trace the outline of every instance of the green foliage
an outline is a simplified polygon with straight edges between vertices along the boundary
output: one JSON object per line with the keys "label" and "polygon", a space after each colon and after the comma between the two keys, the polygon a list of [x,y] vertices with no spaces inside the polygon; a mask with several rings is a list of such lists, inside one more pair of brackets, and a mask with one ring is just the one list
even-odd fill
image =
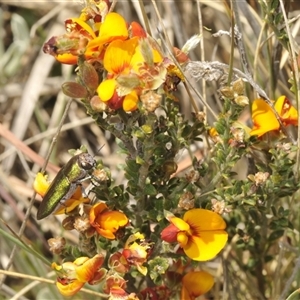
{"label": "green foliage", "polygon": [[[111,141],[116,142],[120,156],[125,159],[114,173],[100,160],[90,174],[91,184],[88,195],[88,202],[70,211],[62,223],[64,230],[76,230],[80,242],[64,245],[57,258],[64,263],[85,256],[103,255],[103,264],[108,280],[124,283],[128,291],[138,294],[149,287],[152,293],[157,288],[160,292],[144,298],[171,299],[179,295],[184,275],[194,270],[204,270],[216,265],[214,297],[219,298],[222,285],[224,298],[249,299],[276,299],[283,296],[288,276],[295,274],[298,267],[291,263],[299,252],[299,159],[299,142],[293,141],[296,134],[295,119],[289,123],[289,107],[287,102],[277,114],[278,126],[258,136],[251,136],[251,129],[263,124],[256,124],[250,102],[259,97],[271,107],[273,102],[267,98],[291,90],[296,96],[299,81],[294,71],[286,68],[278,75],[275,67],[282,64],[280,43],[288,52],[295,41],[290,41],[280,0],[258,1],[256,15],[247,28],[239,28],[239,18],[234,9],[237,1],[230,1],[232,11],[227,17],[234,31],[218,33],[228,35],[232,41],[224,57],[231,57],[228,63],[197,61],[195,74],[188,68],[194,61],[185,57],[187,53],[176,53],[176,49],[170,49],[163,38],[157,43],[151,37],[141,39],[140,45],[146,57],[142,70],[146,72],[140,77],[128,66],[129,71],[114,74],[105,68],[103,56],[113,39],[88,54],[84,53],[94,36],[100,37],[98,24],[86,31],[76,19],[70,19],[68,31],[75,30],[47,43],[49,52],[57,58],[61,50],[78,57],[77,75],[75,81],[63,83],[62,88],[65,95],[80,100],[95,126],[112,137]],[[174,216],[181,218],[192,208],[201,208],[214,211],[225,219],[228,236],[228,245],[218,256],[213,264],[193,261],[186,255],[185,242],[178,233],[187,232],[190,239],[193,224],[182,221],[189,228],[185,231],[175,226],[170,218]],[[15,14],[11,21],[14,43],[5,50],[0,43],[2,74],[0,81],[5,82],[19,67],[20,57],[28,45],[29,34],[24,19]],[[126,216],[125,226],[111,225],[116,235],[104,238],[91,223],[91,210],[98,202],[105,203],[104,214],[115,211]],[[202,90],[207,101],[200,99],[206,110],[199,112],[198,102],[192,99],[189,80],[179,68],[195,79],[200,79],[207,88]],[[100,99],[99,84],[112,78],[117,82],[110,99],[106,101]],[[134,90],[138,98],[137,107],[126,111],[122,105],[127,90]],[[99,1],[87,1],[89,10],[84,12],[91,15],[89,21],[105,20],[100,14]],[[0,231],[1,235],[37,257],[43,259],[18,239]],[[188,96],[177,99],[176,89],[180,82],[184,83]],[[191,162],[188,169],[177,173],[182,157],[188,157]],[[194,111],[189,116],[182,115],[181,110],[187,102],[192,104]],[[155,65],[152,50],[158,50],[163,57],[163,61]],[[81,231],[75,226],[82,225],[85,220],[90,228]],[[135,27],[129,22],[129,38]],[[255,25],[260,12],[262,24]],[[276,89],[278,77],[285,78]],[[222,4],[210,2],[204,8]],[[242,45],[243,39],[249,45],[245,51]],[[1,9],[0,11],[0,24],[4,23]],[[145,105],[144,96],[153,106]],[[299,287],[298,279],[290,284]],[[70,184],[67,177],[65,195]],[[170,242],[162,240],[165,233]],[[287,260],[289,268],[282,267]],[[101,215],[97,221],[104,223]],[[99,288],[106,288],[102,281]],[[210,92],[216,90],[213,98]],[[56,206],[61,203],[57,197]],[[160,87],[155,86],[160,79]],[[194,92],[199,92],[196,84]],[[266,116],[265,123],[271,121]],[[195,45],[185,46],[192,49]],[[164,287],[169,293],[164,294]]]}
{"label": "green foliage", "polygon": [[167,270],[169,267],[169,260],[165,258],[157,257],[149,261],[149,265],[150,273],[149,275],[155,284],[161,284],[163,281],[161,277],[162,275],[164,276],[165,275]]}

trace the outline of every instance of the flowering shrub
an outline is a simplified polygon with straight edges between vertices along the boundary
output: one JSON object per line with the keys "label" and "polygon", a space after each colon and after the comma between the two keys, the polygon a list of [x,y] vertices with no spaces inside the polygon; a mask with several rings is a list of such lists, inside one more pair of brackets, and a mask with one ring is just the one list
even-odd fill
{"label": "flowering shrub", "polygon": [[[247,72],[224,73],[224,65],[206,62],[195,63],[189,59],[189,51],[199,43],[200,36],[192,37],[182,49],[173,48],[168,51],[136,22],[131,22],[116,12],[109,12],[110,6],[105,0],[88,3],[78,18],[67,19],[65,23],[66,33],[50,39],[44,46],[44,52],[54,56],[59,63],[77,65],[77,82],[65,82],[62,87],[65,94],[81,101],[87,112],[101,129],[109,132],[120,141],[120,146],[126,158],[123,168],[126,184],[115,185],[110,173],[99,160],[89,175],[92,186],[90,193],[85,195],[79,181],[69,179],[69,184],[76,187],[73,194],[64,199],[69,192],[68,186],[54,210],[54,214],[66,214],[61,224],[65,230],[76,230],[80,237],[79,245],[68,245],[61,238],[49,239],[50,251],[61,256],[55,259],[62,261],[51,264],[57,275],[57,287],[62,295],[73,296],[85,286],[94,285],[93,289],[110,299],[195,299],[213,289],[214,281],[226,281],[226,272],[235,272],[234,268],[244,268],[253,281],[257,280],[259,289],[254,292],[262,299],[274,294],[267,288],[265,282],[270,280],[269,270],[262,267],[268,262],[279,238],[286,238],[293,228],[289,218],[289,209],[284,200],[294,196],[299,187],[299,157],[293,137],[298,125],[298,114],[292,100],[283,95],[274,104]],[[177,99],[175,92],[181,81],[187,87],[187,75],[209,81],[218,80],[220,96],[223,102],[220,114],[215,116],[215,122],[208,122],[205,113],[193,102],[194,112],[190,121],[180,114],[179,105],[184,99]],[[200,159],[193,157],[191,168],[183,175],[177,172],[178,154],[192,145],[205,143],[210,146]],[[34,186],[37,193],[45,198],[49,185],[42,174],[38,174]],[[206,262],[212,260],[224,269],[224,278],[218,273],[209,272]],[[249,83],[260,98],[249,99],[245,91],[245,82]],[[248,160],[246,173],[234,169],[243,160]],[[243,122],[242,117],[247,107],[251,111],[250,122]],[[228,259],[239,263],[234,267],[226,265]],[[63,176],[72,176],[66,171]]]}

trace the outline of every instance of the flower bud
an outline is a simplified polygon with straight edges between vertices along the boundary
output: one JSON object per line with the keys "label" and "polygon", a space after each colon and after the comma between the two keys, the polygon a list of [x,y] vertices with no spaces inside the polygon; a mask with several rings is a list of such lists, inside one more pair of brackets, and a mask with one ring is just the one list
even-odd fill
{"label": "flower bud", "polygon": [[243,107],[249,104],[249,100],[247,96],[245,96],[239,95],[241,96],[237,96],[234,100],[238,105]]}
{"label": "flower bud", "polygon": [[74,228],[74,218],[73,216],[69,216],[65,218],[62,222],[62,227],[66,230],[73,230]]}
{"label": "flower bud", "polygon": [[107,110],[108,108],[108,107],[104,102],[100,100],[99,96],[96,96],[96,95],[91,98],[90,103],[92,109],[97,112],[102,112]]}
{"label": "flower bud", "polygon": [[73,98],[86,98],[88,95],[88,93],[85,87],[75,82],[66,82],[62,84],[62,90],[65,95],[70,97]]}
{"label": "flower bud", "polygon": [[234,93],[231,87],[226,87],[228,86],[221,88],[220,91],[223,97],[231,99],[235,98],[234,97]]}
{"label": "flower bud", "polygon": [[233,82],[232,85],[233,92],[238,95],[243,95],[244,93],[244,83],[242,79],[240,77],[239,79]]}

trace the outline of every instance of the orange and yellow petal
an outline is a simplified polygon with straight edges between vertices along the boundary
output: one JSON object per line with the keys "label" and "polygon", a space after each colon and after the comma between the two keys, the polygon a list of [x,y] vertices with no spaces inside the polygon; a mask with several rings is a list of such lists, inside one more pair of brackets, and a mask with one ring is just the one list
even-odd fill
{"label": "orange and yellow petal", "polygon": [[113,96],[117,85],[117,83],[115,79],[108,79],[106,80],[105,80],[98,86],[97,91],[98,95],[101,100],[101,101],[106,102],[110,100]]}
{"label": "orange and yellow petal", "polygon": [[73,210],[82,203],[89,203],[90,201],[91,200],[87,197],[82,197],[82,190],[81,186],[78,186],[75,191],[71,198],[67,200],[66,201],[64,204],[59,206],[58,209],[55,210],[55,215],[63,214],[71,212]]}
{"label": "orange and yellow petal", "polygon": [[103,66],[109,73],[114,74],[128,74],[130,70],[130,63],[133,56],[136,48],[138,44],[138,39],[139,38],[135,37],[125,41],[120,40],[116,40],[110,43],[106,50],[103,61]]}
{"label": "orange and yellow petal", "polygon": [[175,217],[173,217],[169,219],[170,222],[178,228],[178,230],[183,231],[188,231],[190,229],[190,225],[185,221],[182,219]]}
{"label": "orange and yellow petal", "polygon": [[127,225],[128,221],[128,219],[125,214],[122,213],[118,211],[111,211],[107,210],[107,205],[103,203],[99,203],[92,207],[92,208],[90,212],[90,222],[91,226],[93,226],[99,234],[109,239],[115,239],[115,237],[114,233],[121,227],[123,227]]}
{"label": "orange and yellow petal", "polygon": [[130,94],[126,95],[123,101],[122,107],[123,105],[123,110],[127,112],[133,111],[137,109],[137,104],[139,100],[137,93],[134,91],[133,90]]}
{"label": "orange and yellow petal", "polygon": [[66,54],[59,54],[55,56],[55,59],[59,62],[64,64],[68,64],[72,65],[77,64],[78,58],[79,57],[69,53],[64,53]]}
{"label": "orange and yellow petal", "polygon": [[108,209],[107,205],[105,203],[101,202],[100,202],[96,204],[91,208],[89,216],[90,217],[90,221],[91,223],[94,222],[98,215],[102,213],[104,211]]}
{"label": "orange and yellow petal", "polygon": [[46,193],[50,185],[50,184],[47,180],[47,176],[46,176],[39,172],[40,173],[37,173],[36,177],[33,184],[33,187],[36,193],[37,193],[43,197]]}
{"label": "orange and yellow petal", "polygon": [[189,238],[188,242],[185,247],[183,247],[185,254],[189,257],[194,260],[201,261],[206,261],[211,259],[215,257],[225,246],[227,242],[228,238],[228,234],[222,230],[217,231],[209,231],[201,232],[198,237],[193,235]]}
{"label": "orange and yellow petal", "polygon": [[98,224],[100,224],[101,228],[106,229],[104,230],[109,230],[112,232],[116,232],[119,228],[120,227],[124,227],[128,222],[128,218],[122,213],[118,211],[106,211],[98,216],[96,220],[97,220]]}
{"label": "orange and yellow petal", "polygon": [[[146,49],[150,51],[146,51],[148,52],[143,54],[141,45],[138,45],[135,50],[135,52],[133,56],[132,57],[130,64],[131,65],[133,70],[137,73],[139,73],[141,65],[142,67],[146,61],[147,62],[149,63],[149,65],[153,65],[155,63],[159,63],[163,61],[163,57],[161,56],[160,52],[155,49]],[[149,48],[149,44],[147,43],[146,44]]]}
{"label": "orange and yellow petal", "polygon": [[54,262],[51,264],[51,268],[57,271],[61,271],[62,270],[62,266],[57,264]]}
{"label": "orange and yellow petal", "polygon": [[132,22],[130,25],[131,37],[135,37],[136,36],[142,38],[148,37],[147,36],[147,34],[143,28],[140,24],[136,22]]}
{"label": "orange and yellow petal", "polygon": [[60,266],[54,263],[52,264],[52,268],[58,270],[56,271],[62,272],[62,277],[58,277],[56,285],[61,294],[65,296],[72,296],[76,294],[83,286],[87,282],[93,281],[95,278],[99,277],[99,269],[104,261],[104,257],[100,254],[96,254],[93,258],[85,257],[81,257],[77,258],[74,262],[68,262],[64,263]]}
{"label": "orange and yellow petal", "polygon": [[[84,265],[82,264],[86,263],[89,259],[89,257],[80,257],[76,259],[75,259],[73,263],[77,269],[78,266]],[[64,263],[63,265],[64,267],[66,263]]]}
{"label": "orange and yellow petal", "polygon": [[250,133],[251,136],[257,135],[260,136],[270,131],[277,130],[278,130],[280,126],[270,106],[262,99],[257,99],[253,101],[252,108],[252,112],[253,128]]}
{"label": "orange and yellow petal", "polygon": [[96,36],[92,28],[85,22],[82,19],[78,18],[72,18],[65,21],[65,24],[67,31],[74,31],[78,32],[83,35],[89,38],[89,39],[93,39],[97,37]]}
{"label": "orange and yellow petal", "polygon": [[163,58],[161,54],[158,50],[154,49],[152,50],[153,52],[153,62],[155,63],[159,63],[163,61]]}
{"label": "orange and yellow petal", "polygon": [[149,247],[148,246],[144,246],[137,244],[139,243],[134,242],[134,243],[130,245],[128,249],[134,254],[133,256],[137,258],[144,259],[146,259],[148,255],[148,251],[147,251]]}
{"label": "orange and yellow petal", "polygon": [[126,291],[120,287],[116,284],[117,285],[112,286],[109,291],[110,299],[115,299],[122,300],[131,299]]}
{"label": "orange and yellow petal", "polygon": [[183,220],[190,226],[192,230],[197,232],[218,230],[227,228],[226,227],[226,223],[222,217],[218,214],[212,211],[204,209],[191,209],[184,214]]}
{"label": "orange and yellow petal", "polygon": [[90,201],[90,199],[86,197],[82,197],[79,199],[73,198],[73,195],[72,198],[68,199],[64,204],[59,206],[57,210],[55,210],[55,215],[65,214],[70,212],[72,211],[78,206],[82,203],[89,203]]}
{"label": "orange and yellow petal", "polygon": [[213,286],[214,284],[214,280],[212,276],[208,273],[204,271],[193,271],[195,272],[190,272],[185,275],[182,279],[181,299],[188,300],[192,300],[199,296],[204,294],[208,292]]}
{"label": "orange and yellow petal", "polygon": [[292,106],[290,102],[286,97],[287,96],[280,96],[277,100],[274,105],[275,110],[277,111],[283,123],[286,124],[298,125],[298,113],[296,109]]}
{"label": "orange and yellow petal", "polygon": [[128,32],[127,25],[125,20],[120,14],[113,12],[111,12],[106,15],[105,19],[100,28],[99,35],[99,37],[101,37],[106,40],[107,43],[111,38],[117,38],[117,37],[124,40],[128,38]]}
{"label": "orange and yellow petal", "polygon": [[94,277],[96,273],[99,269],[103,263],[104,259],[104,258],[102,255],[98,254],[92,258],[87,260],[81,265],[76,268],[76,274],[77,280],[81,281],[82,282],[87,282],[91,281]]}
{"label": "orange and yellow petal", "polygon": [[139,232],[137,232],[135,233],[130,235],[126,241],[125,246],[123,247],[128,248],[129,248],[131,244],[137,240],[143,240],[145,239],[145,235]]}
{"label": "orange and yellow petal", "polygon": [[177,235],[177,241],[180,245],[180,247],[185,247],[187,244],[189,240],[189,237],[186,232],[179,232]]}
{"label": "orange and yellow petal", "polygon": [[134,53],[131,58],[130,64],[133,70],[137,73],[139,73],[139,70],[141,66],[145,63],[145,59],[141,51],[141,47],[139,46],[137,46]]}
{"label": "orange and yellow petal", "polygon": [[64,296],[72,296],[74,295],[83,287],[84,283],[77,280],[73,280],[73,281],[66,284],[62,284],[62,283],[58,281],[57,280],[56,285],[60,293]]}
{"label": "orange and yellow petal", "polygon": [[108,229],[104,229],[100,227],[97,227],[95,228],[99,235],[100,235],[108,239],[115,239],[116,237],[114,233],[113,231],[112,233],[112,231]]}
{"label": "orange and yellow petal", "polygon": [[99,31],[99,36],[89,41],[87,48],[91,49],[93,48],[97,48],[101,52],[104,46],[104,45],[109,43],[113,41],[114,40],[126,40],[128,37],[128,32],[126,23],[123,17],[115,12],[112,12],[107,14],[105,19],[103,23],[101,25]]}

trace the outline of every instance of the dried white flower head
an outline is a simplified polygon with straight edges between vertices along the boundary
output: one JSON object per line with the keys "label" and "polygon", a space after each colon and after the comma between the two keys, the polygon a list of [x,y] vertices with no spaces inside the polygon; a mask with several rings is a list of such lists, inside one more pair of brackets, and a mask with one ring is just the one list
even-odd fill
{"label": "dried white flower head", "polygon": [[212,206],[212,210],[217,213],[219,214],[223,214],[223,213],[225,209],[225,204],[224,200],[220,201],[216,200],[217,199],[213,199],[211,200]]}
{"label": "dried white flower head", "polygon": [[159,107],[161,102],[162,96],[151,90],[146,93],[140,96],[141,101],[147,111],[151,112],[155,111],[155,109]]}
{"label": "dried white flower head", "polygon": [[253,182],[254,182],[256,186],[259,186],[264,184],[269,177],[271,175],[267,172],[258,172],[254,175],[252,174],[248,175],[248,179],[249,179]]}
{"label": "dried white flower head", "polygon": [[87,217],[76,217],[75,220],[74,225],[74,229],[78,230],[77,231],[82,233],[88,230],[91,226],[89,220],[89,218]]}
{"label": "dried white flower head", "polygon": [[256,185],[256,186],[264,184],[269,177],[271,175],[267,172],[257,172],[254,176],[254,181]]}
{"label": "dried white flower head", "polygon": [[58,238],[51,238],[47,241],[49,246],[49,250],[53,253],[58,255],[61,254],[66,244],[66,242],[65,238],[61,237],[56,237]]}
{"label": "dried white flower head", "polygon": [[244,143],[245,133],[243,129],[241,128],[232,127],[231,130],[231,132],[235,141],[240,144],[243,143]]}
{"label": "dried white flower head", "polygon": [[195,202],[194,195],[190,192],[186,192],[181,195],[178,205],[179,208],[184,208],[182,209],[188,210],[194,208],[194,200]]}

